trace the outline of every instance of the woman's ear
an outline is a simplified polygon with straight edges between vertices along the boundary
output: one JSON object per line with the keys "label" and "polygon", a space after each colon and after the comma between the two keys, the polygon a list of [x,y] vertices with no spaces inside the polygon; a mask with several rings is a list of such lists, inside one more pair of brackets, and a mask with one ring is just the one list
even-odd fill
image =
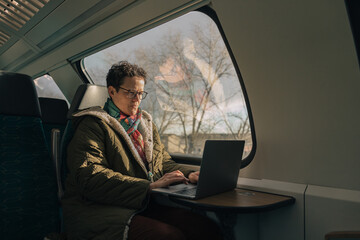
{"label": "woman's ear", "polygon": [[108,92],[109,96],[113,96],[115,93],[116,92],[114,87],[113,86],[109,86],[108,88]]}

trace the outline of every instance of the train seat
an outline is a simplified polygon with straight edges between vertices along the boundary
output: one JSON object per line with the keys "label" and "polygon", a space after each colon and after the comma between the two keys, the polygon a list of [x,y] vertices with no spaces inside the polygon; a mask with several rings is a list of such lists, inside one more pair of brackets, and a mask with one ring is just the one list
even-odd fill
{"label": "train seat", "polygon": [[4,72],[0,72],[0,143],[1,147],[0,158],[0,211],[1,239],[23,239],[34,240],[43,239],[49,232],[58,232],[60,227],[59,207],[56,192],[57,188],[54,167],[47,146],[42,125],[39,101],[33,80],[29,76],[22,74]]}
{"label": "train seat", "polygon": [[81,84],[78,88],[75,94],[69,110],[67,116],[67,122],[65,130],[61,140],[60,149],[60,154],[59,161],[57,164],[61,169],[60,174],[57,175],[58,180],[62,183],[61,195],[63,194],[64,186],[65,179],[67,170],[66,169],[66,159],[67,147],[72,137],[74,132],[72,124],[72,114],[76,112],[90,107],[97,106],[103,107],[108,97],[107,87],[103,86],[96,85],[90,84]]}
{"label": "train seat", "polygon": [[65,100],[61,99],[50,98],[40,97],[39,100],[40,105],[41,109],[43,128],[44,126],[45,135],[47,142],[50,147],[51,139],[51,135],[52,129],[59,129],[60,133],[60,138],[63,133],[67,122],[67,115],[69,108],[67,103]]}

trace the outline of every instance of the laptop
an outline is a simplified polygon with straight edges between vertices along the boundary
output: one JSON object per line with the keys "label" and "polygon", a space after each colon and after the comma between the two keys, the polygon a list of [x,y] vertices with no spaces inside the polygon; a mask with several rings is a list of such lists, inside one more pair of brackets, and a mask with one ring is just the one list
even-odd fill
{"label": "laptop", "polygon": [[207,140],[205,144],[198,182],[197,184],[182,184],[184,183],[169,186],[164,188],[158,188],[152,190],[155,192],[191,199],[198,199],[232,190],[236,187],[244,148],[244,141],[240,140]]}

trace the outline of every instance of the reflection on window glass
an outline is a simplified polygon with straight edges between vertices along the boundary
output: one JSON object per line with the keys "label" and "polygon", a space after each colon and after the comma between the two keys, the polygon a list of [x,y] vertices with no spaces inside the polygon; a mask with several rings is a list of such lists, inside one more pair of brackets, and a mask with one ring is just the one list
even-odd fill
{"label": "reflection on window glass", "polygon": [[138,64],[148,72],[148,81],[144,89],[150,94],[141,103],[142,108],[151,113],[165,146],[170,153],[180,153],[201,156],[206,139],[241,139],[246,140],[246,144],[244,156],[248,155],[252,147],[252,140],[248,114],[239,80],[227,49],[215,23],[205,14],[198,12],[192,12],[120,43],[86,58],[83,60],[84,70],[95,84],[106,85],[106,73],[113,63],[123,60]]}
{"label": "reflection on window glass", "polygon": [[55,98],[59,99],[63,99],[67,101],[67,100],[57,85],[54,81],[52,77],[48,75],[44,75],[34,80],[38,96],[39,97]]}

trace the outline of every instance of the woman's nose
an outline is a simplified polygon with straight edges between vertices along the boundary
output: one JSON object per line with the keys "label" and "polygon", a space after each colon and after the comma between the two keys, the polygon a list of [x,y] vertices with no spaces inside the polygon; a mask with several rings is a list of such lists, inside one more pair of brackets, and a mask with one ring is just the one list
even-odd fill
{"label": "woman's nose", "polygon": [[131,99],[136,102],[138,101],[141,101],[140,93],[138,93],[134,96],[135,97]]}

